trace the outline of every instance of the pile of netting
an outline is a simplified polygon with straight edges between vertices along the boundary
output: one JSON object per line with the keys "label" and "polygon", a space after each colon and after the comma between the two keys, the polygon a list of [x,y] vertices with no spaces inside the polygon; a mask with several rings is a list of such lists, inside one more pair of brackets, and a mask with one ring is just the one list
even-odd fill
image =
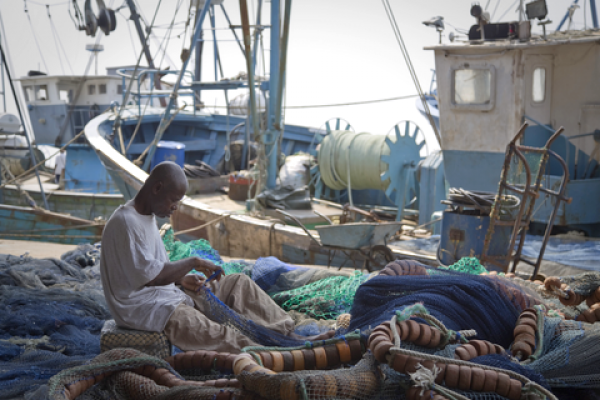
{"label": "pile of netting", "polygon": [[280,292],[273,294],[272,297],[285,311],[297,311],[316,319],[336,319],[340,314],[349,313],[353,304],[355,294],[359,286],[372,276],[357,271],[351,276],[336,276],[322,279],[310,284],[302,286],[298,288]]}
{"label": "pile of netting", "polygon": [[[18,398],[27,392],[30,399],[42,398],[35,390],[52,376],[65,369],[86,363],[100,352],[99,339],[100,331],[105,320],[110,318],[101,288],[97,262],[89,262],[85,257],[93,249],[82,247],[67,254],[67,261],[55,259],[35,259],[25,256],[0,255],[0,341],[0,399]],[[81,266],[80,260],[85,260],[85,268]]]}
{"label": "pile of netting", "polygon": [[[206,240],[200,239],[185,243],[175,240],[172,229],[168,229],[165,234],[163,240],[171,261],[194,256],[209,260],[222,267],[226,275],[234,273],[243,273],[249,276],[264,290],[286,311],[290,312],[297,323],[297,333],[303,335],[313,335],[329,329],[335,325],[334,320],[341,314],[348,313],[352,306],[354,295],[359,285],[368,279],[374,274],[364,274],[358,271],[351,275],[340,273],[332,269],[324,269],[300,267],[287,264],[274,257],[259,258],[254,264],[244,261],[223,261],[218,252],[212,248]],[[219,310],[218,313],[229,312]]]}
{"label": "pile of netting", "polygon": [[[58,259],[36,260],[25,257],[0,256],[0,308],[9,312],[0,314],[0,398],[51,399],[234,399],[419,399],[441,394],[447,398],[514,399],[518,388],[524,397],[549,390],[562,399],[584,398],[600,388],[600,327],[588,322],[595,314],[591,300],[600,290],[600,275],[591,273],[558,279],[561,287],[552,291],[536,283],[500,275],[476,275],[481,265],[468,258],[447,269],[434,269],[412,261],[394,261],[378,274],[343,274],[331,269],[295,267],[268,256],[251,263],[241,261],[225,262],[205,240],[182,244],[167,235],[165,241],[171,260],[197,255],[221,265],[226,273],[243,273],[251,277],[298,321],[303,321],[296,333],[306,333],[309,326],[316,333],[338,326],[335,339],[310,344],[271,332],[233,311],[208,292],[210,315],[217,321],[240,331],[263,346],[245,349],[249,358],[204,351],[181,353],[165,361],[128,349],[116,349],[99,355],[99,334],[104,321],[111,318],[106,309],[99,278],[97,248],[83,247]],[[482,391],[468,385],[487,374],[499,390]],[[576,295],[589,300],[575,304],[569,297]],[[336,325],[335,317],[345,317],[349,323]],[[536,322],[528,328],[525,319],[534,316]],[[585,313],[587,320],[571,321],[563,317],[580,318]]]}
{"label": "pile of netting", "polygon": [[[64,371],[52,379],[49,386],[52,399],[74,398],[64,396],[90,389],[78,398],[89,399],[115,398],[120,399],[333,399],[525,399],[529,398],[568,399],[595,398],[593,390],[600,390],[600,330],[597,325],[568,320],[552,315],[547,293],[530,282],[498,275],[476,275],[432,268],[411,261],[396,261],[357,288],[350,314],[350,327],[338,329],[336,338],[312,344],[278,342],[276,346],[262,346],[243,349],[246,353],[238,356],[204,351],[188,352],[163,360],[118,349],[100,356],[87,366]],[[600,274],[565,278],[571,289],[591,298],[600,285]],[[231,323],[249,335],[248,329],[258,329],[240,316],[226,312],[222,304],[215,300],[211,306],[225,324]]]}

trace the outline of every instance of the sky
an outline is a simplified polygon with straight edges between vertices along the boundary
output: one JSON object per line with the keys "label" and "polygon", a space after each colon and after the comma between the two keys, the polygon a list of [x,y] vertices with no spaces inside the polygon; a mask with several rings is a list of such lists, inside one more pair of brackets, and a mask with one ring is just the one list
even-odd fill
{"label": "sky", "polygon": [[[356,132],[386,134],[400,121],[411,120],[424,131],[430,151],[438,147],[428,121],[415,108],[415,97],[364,104],[372,101],[415,95],[417,92],[386,13],[383,2],[378,0],[302,0],[292,2],[285,100],[285,123],[322,128],[327,120],[340,118],[348,122]],[[53,75],[66,74],[83,75],[91,55],[84,47],[97,41],[77,29],[69,13],[73,14],[72,0],[0,0],[0,13],[4,26],[3,42],[8,49],[14,76],[25,76],[29,70],[39,70]],[[433,51],[422,49],[439,43],[438,31],[421,23],[437,15],[444,17],[445,26],[442,41],[447,44],[451,32],[458,36],[457,40],[466,39],[466,32],[476,21],[469,13],[473,0],[388,0],[422,89],[427,92],[430,86],[434,64]],[[188,47],[191,28],[185,29],[190,0],[137,0],[141,13],[149,23],[156,17],[150,48],[157,65],[177,69],[181,66],[180,55],[183,46]],[[117,30],[99,39],[105,50],[98,55],[98,70],[101,75],[107,67],[135,65],[140,53],[141,45],[132,22],[128,20],[130,13],[123,0],[104,0],[109,8],[117,9]],[[247,69],[241,50],[235,42],[221,9],[217,6],[215,31],[225,77],[232,77]],[[518,1],[483,0],[480,5],[489,12],[493,22],[518,20]],[[212,30],[205,30],[205,46],[203,66],[203,81],[214,81]],[[550,20],[549,30],[554,30],[571,4],[571,0],[547,0]],[[588,2],[583,0],[573,16],[572,29],[592,26]],[[222,93],[201,95],[207,107],[223,113],[225,104]],[[224,0],[223,4],[233,25],[240,25],[239,0]],[[269,57],[269,31],[265,28],[263,37],[264,57]],[[263,4],[262,25],[269,23],[270,1]],[[255,21],[257,0],[248,0],[251,21]],[[11,100],[7,98],[8,112],[16,112]],[[533,23],[533,33],[540,32],[542,28]],[[82,12],[85,0],[76,0]],[[256,73],[263,74],[264,69],[261,62]],[[93,62],[88,74],[96,73]],[[210,26],[207,19],[203,27]],[[10,96],[8,83],[6,93]]]}

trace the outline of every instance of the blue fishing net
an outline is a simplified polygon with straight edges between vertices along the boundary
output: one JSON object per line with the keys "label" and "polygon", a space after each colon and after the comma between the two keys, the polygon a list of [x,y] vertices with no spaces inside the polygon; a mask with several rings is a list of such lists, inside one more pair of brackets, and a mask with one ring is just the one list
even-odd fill
{"label": "blue fishing net", "polygon": [[206,293],[206,300],[209,305],[211,319],[223,325],[234,328],[255,342],[265,346],[291,347],[304,345],[307,341],[292,338],[279,333],[259,325],[239,314],[230,308],[215,296],[210,289],[205,289]]}
{"label": "blue fishing net", "polygon": [[259,258],[256,262],[252,271],[251,277],[263,290],[268,291],[273,286],[274,286],[281,275],[301,268],[305,270],[308,268],[292,266],[281,261],[274,257],[267,257],[263,258]]}
{"label": "blue fishing net", "polygon": [[[477,330],[477,338],[487,340],[508,347],[512,341],[512,332],[519,314],[524,307],[517,303],[511,290],[521,291],[521,289],[506,279],[498,277],[492,278],[456,272],[427,269],[433,275],[376,276],[362,284],[357,290],[351,312],[352,318],[348,331],[359,329],[363,330],[376,326],[392,317],[396,311],[417,303],[423,304],[430,313],[444,323],[447,328],[454,330],[473,329]],[[526,306],[537,304],[527,296],[524,301]]]}
{"label": "blue fishing net", "polygon": [[0,255],[0,338],[0,399],[12,399],[35,390],[49,378],[64,369],[85,363],[100,353],[100,331],[104,321],[110,317],[104,298],[100,297],[101,287],[93,266],[83,267],[55,259],[36,259],[6,255]]}

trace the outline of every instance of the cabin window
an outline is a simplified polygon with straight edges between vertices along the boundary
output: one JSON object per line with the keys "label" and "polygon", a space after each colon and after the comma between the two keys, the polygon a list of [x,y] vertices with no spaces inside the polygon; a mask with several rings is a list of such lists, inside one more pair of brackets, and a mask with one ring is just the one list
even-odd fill
{"label": "cabin window", "polygon": [[33,88],[30,86],[24,86],[24,92],[26,101],[29,102],[33,100],[34,99],[33,92]]}
{"label": "cabin window", "polygon": [[69,91],[64,89],[60,89],[62,90],[59,90],[59,98],[60,100],[65,102],[66,103],[70,103]]}
{"label": "cabin window", "polygon": [[48,92],[47,85],[38,85],[40,86],[36,86],[36,100],[48,100]]}
{"label": "cabin window", "polygon": [[476,104],[474,105],[489,104],[491,99],[491,71],[488,69],[459,69],[454,71],[454,101],[456,104],[463,105]]}
{"label": "cabin window", "polygon": [[533,80],[532,91],[532,98],[534,102],[539,103],[543,102],[545,99],[546,74],[545,68],[541,67],[537,67],[533,72],[533,77],[532,82]]}
{"label": "cabin window", "polygon": [[107,90],[107,88],[106,84],[99,84],[99,94],[106,94]]}
{"label": "cabin window", "polygon": [[122,95],[123,93],[123,86],[122,84],[118,84],[117,87],[117,94]]}
{"label": "cabin window", "polygon": [[88,95],[94,95],[96,91],[96,85],[88,85]]}

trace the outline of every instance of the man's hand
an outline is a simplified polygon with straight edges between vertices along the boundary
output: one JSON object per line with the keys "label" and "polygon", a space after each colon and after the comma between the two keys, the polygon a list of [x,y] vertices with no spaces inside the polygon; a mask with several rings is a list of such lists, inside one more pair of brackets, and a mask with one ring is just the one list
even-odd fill
{"label": "man's hand", "polygon": [[204,285],[206,279],[203,277],[197,274],[190,274],[192,275],[187,275],[183,277],[180,284],[184,287],[183,288],[196,292],[200,290]]}
{"label": "man's hand", "polygon": [[193,268],[197,271],[204,273],[208,279],[211,275],[219,270],[219,273],[215,279],[218,281],[220,280],[223,273],[222,268],[216,265],[209,261],[196,257],[196,266]]}

